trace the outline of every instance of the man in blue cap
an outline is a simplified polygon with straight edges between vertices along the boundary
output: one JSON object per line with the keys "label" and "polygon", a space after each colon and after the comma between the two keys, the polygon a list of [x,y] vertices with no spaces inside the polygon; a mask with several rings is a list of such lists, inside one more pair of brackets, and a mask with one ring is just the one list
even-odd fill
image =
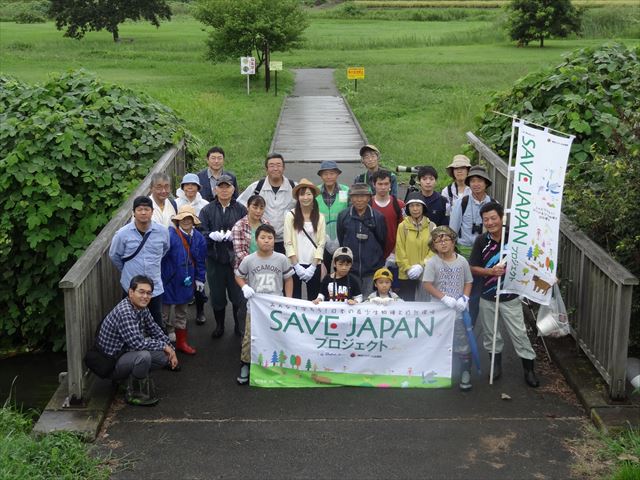
{"label": "man in blue cap", "polygon": [[327,236],[323,261],[328,271],[331,269],[332,256],[338,245],[336,224],[338,215],[342,210],[346,209],[349,203],[349,187],[343,184],[338,183],[338,177],[342,172],[335,161],[330,161],[326,160],[321,163],[318,173],[322,180],[322,184],[319,184],[320,193],[316,198],[321,213],[325,216]]}

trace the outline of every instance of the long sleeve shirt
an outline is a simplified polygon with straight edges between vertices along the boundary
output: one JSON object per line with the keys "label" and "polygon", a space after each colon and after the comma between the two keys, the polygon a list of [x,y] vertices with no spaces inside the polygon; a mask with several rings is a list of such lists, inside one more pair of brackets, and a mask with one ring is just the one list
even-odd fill
{"label": "long sleeve shirt", "polygon": [[154,283],[153,296],[156,297],[164,292],[161,276],[161,265],[162,257],[168,252],[170,244],[168,228],[153,222],[145,234],[150,235],[140,252],[131,260],[124,263],[123,259],[133,254],[143,240],[143,236],[137,229],[134,222],[130,222],[118,230],[113,238],[109,252],[109,256],[116,267],[121,273],[120,284],[124,290],[128,291],[131,279],[137,275],[144,275],[150,278]]}
{"label": "long sleeve shirt", "polygon": [[154,351],[162,351],[166,345],[170,345],[170,341],[154,320],[148,308],[139,310],[134,307],[128,298],[125,298],[110,312],[101,324],[97,340],[98,346],[104,354],[112,356],[129,351],[139,351],[143,350]]}

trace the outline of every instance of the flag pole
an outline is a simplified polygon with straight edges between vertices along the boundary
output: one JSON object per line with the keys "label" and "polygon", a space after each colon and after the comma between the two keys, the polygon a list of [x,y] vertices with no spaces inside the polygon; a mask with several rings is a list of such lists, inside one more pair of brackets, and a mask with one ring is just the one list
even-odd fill
{"label": "flag pole", "polygon": [[[498,323],[501,282],[501,275],[497,281],[493,330],[491,354],[491,361],[489,379],[489,384],[493,385],[493,377],[496,351],[495,353],[496,344]],[[504,207],[504,215],[510,214],[507,204],[509,200],[509,193],[511,180],[514,140],[516,127],[520,125],[516,117],[512,117],[512,126],[507,173],[505,189]],[[503,215],[502,226],[498,265],[503,264],[503,254],[505,238],[506,226],[505,218]]]}

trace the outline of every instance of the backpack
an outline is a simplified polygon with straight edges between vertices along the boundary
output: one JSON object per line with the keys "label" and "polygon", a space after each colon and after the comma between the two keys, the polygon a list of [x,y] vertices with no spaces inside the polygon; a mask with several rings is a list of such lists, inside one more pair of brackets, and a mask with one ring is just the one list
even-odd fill
{"label": "backpack", "polygon": [[[253,194],[256,195],[260,195],[260,193],[263,187],[266,180],[266,178],[262,178],[257,184]],[[289,179],[288,180],[292,188],[296,187],[295,186],[295,182],[293,180]]]}

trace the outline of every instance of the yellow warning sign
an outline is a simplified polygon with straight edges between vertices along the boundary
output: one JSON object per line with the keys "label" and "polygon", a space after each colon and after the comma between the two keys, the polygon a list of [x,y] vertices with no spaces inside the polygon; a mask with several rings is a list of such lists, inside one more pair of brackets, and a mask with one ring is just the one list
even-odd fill
{"label": "yellow warning sign", "polygon": [[347,70],[347,76],[348,80],[352,80],[363,79],[365,78],[365,68],[363,67],[349,67]]}

